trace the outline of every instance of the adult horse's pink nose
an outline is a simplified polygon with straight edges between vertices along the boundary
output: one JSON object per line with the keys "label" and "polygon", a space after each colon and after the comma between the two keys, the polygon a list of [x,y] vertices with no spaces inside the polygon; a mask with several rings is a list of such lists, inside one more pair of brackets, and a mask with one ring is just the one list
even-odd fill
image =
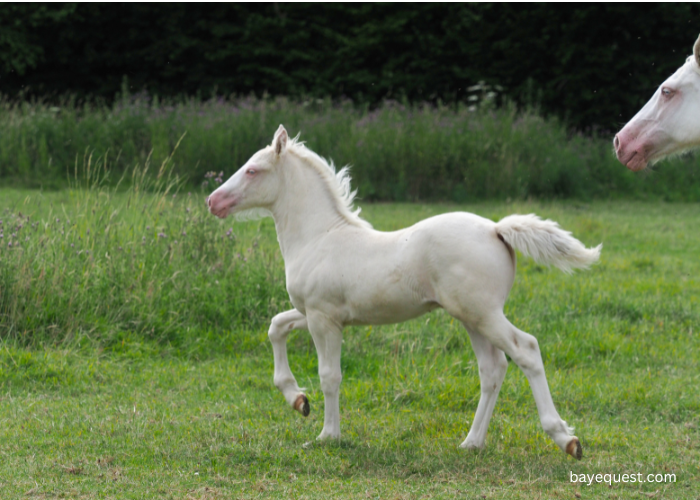
{"label": "adult horse's pink nose", "polygon": [[648,161],[648,145],[643,141],[633,132],[629,131],[625,128],[618,133],[614,138],[613,143],[617,159],[629,169],[635,172],[646,168]]}
{"label": "adult horse's pink nose", "polygon": [[614,138],[613,145],[614,143],[614,149],[617,155],[620,147],[620,140],[618,134],[616,134]]}
{"label": "adult horse's pink nose", "polygon": [[613,142],[614,150],[617,158],[621,163],[626,164],[629,160],[629,149],[632,145],[627,134],[624,129],[615,135]]}

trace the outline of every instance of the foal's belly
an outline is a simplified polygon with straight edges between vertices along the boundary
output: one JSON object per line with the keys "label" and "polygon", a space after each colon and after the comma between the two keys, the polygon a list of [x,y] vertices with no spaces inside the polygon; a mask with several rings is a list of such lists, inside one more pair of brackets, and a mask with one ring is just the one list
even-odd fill
{"label": "foal's belly", "polygon": [[429,279],[421,273],[396,267],[386,273],[378,273],[374,276],[370,275],[366,276],[364,280],[354,286],[348,288],[346,296],[347,324],[388,324],[401,322],[415,318],[439,307]]}
{"label": "foal's belly", "polygon": [[315,272],[302,282],[288,282],[288,290],[292,303],[296,309],[306,315],[308,309],[320,311],[346,325],[392,324],[409,320],[429,312],[441,306],[437,302],[429,277],[424,273],[407,269],[399,264],[387,264],[383,266],[361,265],[345,266],[337,261],[333,267],[318,266]]}
{"label": "foal's belly", "polygon": [[349,287],[342,293],[336,293],[335,287],[318,286],[312,295],[296,294],[290,289],[290,299],[295,308],[306,315],[309,309],[320,311],[346,325],[373,325],[398,323],[418,317],[441,306],[428,293],[417,295],[415,290],[409,287],[396,284],[390,287],[385,286],[373,287],[372,279],[367,279],[362,286]]}
{"label": "foal's belly", "polygon": [[354,308],[343,323],[347,325],[372,325],[391,324],[403,322],[420,316],[440,307],[438,303],[433,301],[428,301],[418,304],[412,304],[394,307],[380,307]]}

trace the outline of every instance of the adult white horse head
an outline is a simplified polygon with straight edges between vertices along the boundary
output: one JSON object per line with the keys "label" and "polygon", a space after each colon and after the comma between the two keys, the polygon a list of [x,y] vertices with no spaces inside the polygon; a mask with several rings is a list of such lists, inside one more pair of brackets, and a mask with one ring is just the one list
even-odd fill
{"label": "adult white horse head", "polygon": [[700,36],[694,46],[694,55],[687,58],[685,64],[681,67],[659,87],[650,100],[614,138],[614,147],[618,160],[633,171],[638,171],[670,155],[682,153],[700,145]]}
{"label": "adult white horse head", "polygon": [[340,360],[343,328],[347,325],[399,323],[441,307],[465,325],[478,361],[482,393],[470,431],[462,446],[468,448],[483,448],[487,429],[507,367],[506,353],[524,371],[531,385],[543,428],[562,450],[579,459],[582,455],[581,443],[557,413],[548,386],[537,340],[508,322],[502,310],[514,279],[516,265],[514,248],[542,263],[555,265],[568,273],[575,268],[586,268],[598,259],[601,247],[588,249],[553,222],[542,220],[533,215],[511,215],[497,223],[465,212],[435,216],[403,230],[388,233],[375,230],[352,209],[353,198],[347,168],[336,173],[333,166],[292,138],[281,125],[273,137],[272,145],[261,150],[208,198],[209,211],[221,218],[252,209],[265,209],[274,219],[285,264],[287,290],[294,308],[273,317],[269,332],[275,362],[274,381],[290,406],[307,417],[310,411],[309,400],[291,372],[287,359],[286,340],[291,329],[309,329],[317,349],[321,384],[325,402],[324,427],[318,439],[340,438],[339,388],[342,377]]}

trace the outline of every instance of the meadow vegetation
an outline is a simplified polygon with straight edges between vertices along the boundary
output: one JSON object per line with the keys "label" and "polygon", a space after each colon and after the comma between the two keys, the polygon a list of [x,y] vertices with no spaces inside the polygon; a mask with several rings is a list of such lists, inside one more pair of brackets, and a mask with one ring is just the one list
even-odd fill
{"label": "meadow vegetation", "polygon": [[[604,243],[600,264],[570,277],[521,258],[517,278],[505,311],[515,325],[538,336],[553,396],[562,417],[575,427],[585,449],[580,463],[564,455],[541,430],[529,386],[520,371],[511,364],[492,421],[485,452],[468,452],[457,447],[466,435],[479,398],[478,370],[465,330],[440,310],[402,325],[347,328],[343,347],[341,401],[343,439],[339,443],[315,444],[322,425],[322,401],[314,347],[307,332],[292,333],[289,343],[290,365],[311,399],[312,411],[307,420],[290,410],[272,383],[272,352],[266,335],[269,318],[290,306],[284,288],[284,270],[271,219],[247,222],[221,221],[209,215],[203,202],[213,185],[192,187],[173,176],[170,157],[155,162],[156,152],[138,169],[127,171],[122,181],[105,177],[104,158],[86,159],[70,188],[54,192],[20,189],[0,189],[0,477],[3,498],[475,498],[697,498],[700,479],[700,412],[699,379],[700,221],[698,204],[626,201],[517,201],[468,204],[363,204],[363,215],[379,229],[391,231],[444,211],[467,210],[496,220],[511,213],[535,213],[555,220],[589,246]],[[569,483],[570,473],[675,473],[676,483],[585,485]]]}
{"label": "meadow vegetation", "polygon": [[[458,498],[645,498],[697,498],[700,479],[699,313],[700,291],[700,209],[697,204],[661,201],[699,199],[698,160],[691,156],[663,163],[651,177],[632,176],[614,160],[608,140],[567,133],[563,124],[506,106],[497,110],[483,91],[476,107],[407,106],[391,102],[372,110],[332,102],[256,99],[161,102],[127,94],[112,106],[65,101],[61,106],[3,101],[0,111],[0,416],[0,489],[2,498]],[[515,325],[538,336],[553,396],[562,417],[576,427],[585,451],[581,463],[566,457],[541,431],[530,389],[520,370],[510,366],[492,422],[485,452],[459,450],[479,399],[478,368],[464,329],[440,310],[402,325],[347,328],[343,347],[341,401],[343,440],[317,445],[323,410],[315,350],[307,332],[292,333],[289,343],[290,364],[302,386],[307,386],[313,412],[306,420],[291,410],[272,384],[272,352],[266,334],[271,316],[290,307],[284,284],[284,270],[271,219],[243,222],[216,219],[207,212],[204,197],[270,139],[279,122],[340,165],[351,162],[364,216],[380,230],[394,230],[445,211],[467,210],[495,220],[512,213],[535,213],[557,221],[589,246],[604,243],[601,263],[571,277],[523,259],[505,312]],[[586,486],[569,482],[570,474],[674,473],[677,482]],[[454,203],[394,203],[438,199]]]}
{"label": "meadow vegetation", "polygon": [[112,105],[66,99],[58,106],[39,102],[0,101],[0,179],[4,185],[50,189],[64,186],[88,157],[107,159],[113,173],[112,182],[148,158],[159,166],[180,143],[170,169],[193,188],[203,181],[205,173],[213,171],[229,176],[255,152],[267,144],[281,122],[293,136],[298,133],[317,152],[332,159],[339,165],[352,164],[355,185],[364,201],[435,201],[468,202],[498,199],[646,199],[688,201],[700,199],[700,161],[690,155],[668,162],[650,175],[630,175],[613,157],[610,133],[600,137],[568,132],[566,123],[509,105],[493,107],[497,89],[482,85],[471,87],[469,105],[407,105],[392,101],[371,109],[343,101],[270,99],[193,99],[164,101],[144,94],[129,95],[126,89]]}

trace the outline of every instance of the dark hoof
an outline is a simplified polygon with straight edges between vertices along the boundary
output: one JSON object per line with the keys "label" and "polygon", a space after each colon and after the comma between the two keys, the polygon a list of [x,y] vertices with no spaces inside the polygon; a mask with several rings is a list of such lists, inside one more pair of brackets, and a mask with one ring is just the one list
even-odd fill
{"label": "dark hoof", "polygon": [[582,456],[582,447],[579,440],[577,438],[573,438],[567,445],[566,449],[566,453],[578,460],[581,460]]}
{"label": "dark hoof", "polygon": [[294,409],[299,412],[306,418],[310,413],[310,405],[308,399],[304,394],[300,394],[297,398],[294,404]]}

